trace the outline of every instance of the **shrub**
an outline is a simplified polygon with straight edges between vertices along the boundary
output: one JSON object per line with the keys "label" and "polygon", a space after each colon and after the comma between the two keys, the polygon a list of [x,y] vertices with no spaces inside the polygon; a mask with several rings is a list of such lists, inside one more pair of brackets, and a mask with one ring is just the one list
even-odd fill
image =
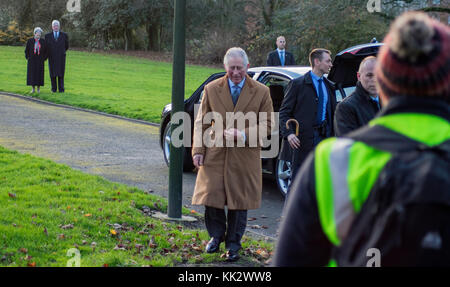
{"label": "shrub", "polygon": [[18,25],[16,21],[11,21],[8,26],[5,30],[0,30],[0,45],[5,45],[20,46],[25,44],[28,39],[33,37],[33,31],[29,29],[21,30],[18,27]]}

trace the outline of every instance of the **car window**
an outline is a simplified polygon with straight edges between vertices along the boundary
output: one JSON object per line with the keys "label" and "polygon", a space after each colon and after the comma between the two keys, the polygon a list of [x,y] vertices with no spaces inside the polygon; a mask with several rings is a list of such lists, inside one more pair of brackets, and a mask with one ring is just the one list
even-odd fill
{"label": "car window", "polygon": [[273,105],[274,112],[278,112],[281,106],[284,97],[285,91],[286,88],[290,80],[287,78],[280,75],[269,74],[262,79],[262,83],[269,87],[271,97]]}
{"label": "car window", "polygon": [[343,96],[340,89],[336,89],[336,99],[337,103],[341,102],[344,98],[349,96],[350,95],[355,91],[356,87],[355,86],[351,87],[347,87],[342,90],[344,90],[344,94]]}
{"label": "car window", "polygon": [[198,103],[200,103],[202,99],[204,94],[204,90],[202,90],[202,91],[199,98]]}
{"label": "car window", "polygon": [[338,89],[337,88],[335,92],[336,94],[336,102],[338,103],[342,101],[343,97],[343,96],[340,90]]}

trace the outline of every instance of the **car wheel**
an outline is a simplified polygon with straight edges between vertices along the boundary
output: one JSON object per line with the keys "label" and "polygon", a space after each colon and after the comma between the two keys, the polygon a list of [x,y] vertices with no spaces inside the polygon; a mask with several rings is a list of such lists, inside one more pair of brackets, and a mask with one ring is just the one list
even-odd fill
{"label": "car wheel", "polygon": [[[163,145],[162,143],[163,149],[164,159],[167,165],[169,166],[170,161],[170,157],[171,135],[171,125],[169,122],[164,129],[163,138]],[[189,149],[184,148],[183,165],[183,171],[188,172],[193,171],[194,167],[190,153],[191,152],[188,152]]]}
{"label": "car wheel", "polygon": [[287,195],[287,192],[291,182],[291,162],[283,160],[277,159],[276,164],[275,172],[275,176],[278,188],[282,195],[285,196]]}

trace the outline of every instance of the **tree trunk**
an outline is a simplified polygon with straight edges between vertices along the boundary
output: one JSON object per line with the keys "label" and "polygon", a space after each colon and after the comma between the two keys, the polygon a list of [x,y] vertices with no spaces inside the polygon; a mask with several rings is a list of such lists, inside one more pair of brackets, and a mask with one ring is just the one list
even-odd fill
{"label": "tree trunk", "polygon": [[160,32],[162,29],[162,25],[148,24],[146,27],[147,32],[148,36],[148,50],[153,51],[159,51],[161,47],[160,38]]}
{"label": "tree trunk", "polygon": [[124,49],[126,50],[124,51],[128,51],[128,40],[127,31],[125,28],[124,33],[125,47]]}

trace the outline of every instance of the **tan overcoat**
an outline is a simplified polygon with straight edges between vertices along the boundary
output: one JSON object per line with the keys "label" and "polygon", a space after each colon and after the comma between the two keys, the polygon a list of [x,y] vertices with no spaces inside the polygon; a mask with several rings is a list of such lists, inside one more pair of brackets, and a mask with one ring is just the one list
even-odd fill
{"label": "tan overcoat", "polygon": [[[225,205],[229,210],[243,210],[256,209],[260,207],[262,194],[262,175],[260,154],[261,148],[261,138],[270,134],[272,122],[271,117],[273,107],[269,89],[262,84],[254,80],[247,75],[246,80],[241,92],[236,106],[233,105],[227,76],[218,79],[205,86],[200,108],[195,121],[194,132],[194,143],[192,154],[204,154],[204,165],[199,169],[192,201],[192,205],[204,205],[223,209]],[[223,129],[236,128],[245,131],[246,138],[244,142],[234,142],[234,147],[229,147],[230,143],[223,138]],[[239,118],[245,125],[245,129],[238,127]],[[251,118],[253,113],[257,117],[248,120],[242,121],[242,117]],[[202,139],[210,137],[209,145]],[[227,117],[227,113],[233,112],[234,117]],[[212,112],[216,113],[212,118],[207,115]],[[266,113],[266,118],[259,113]],[[215,146],[210,146],[212,141]]]}

